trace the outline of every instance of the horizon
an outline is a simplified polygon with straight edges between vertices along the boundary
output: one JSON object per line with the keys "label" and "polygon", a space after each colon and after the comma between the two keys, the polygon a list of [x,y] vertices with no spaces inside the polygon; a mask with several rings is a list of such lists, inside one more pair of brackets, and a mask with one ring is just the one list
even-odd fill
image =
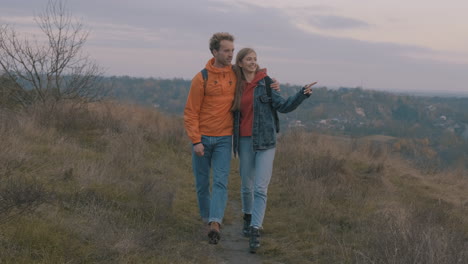
{"label": "horizon", "polygon": [[[448,5],[434,0],[428,1],[416,0],[409,3],[401,1],[388,1],[376,3],[368,0],[358,0],[351,3],[343,0],[321,1],[311,4],[304,0],[292,0],[286,4],[278,0],[249,2],[245,0],[203,0],[191,1],[185,0],[163,1],[138,0],[131,3],[121,0],[92,2],[88,0],[76,1],[66,1],[67,7],[74,17],[81,19],[84,25],[91,33],[85,46],[86,53],[105,69],[107,75],[192,79],[211,57],[208,48],[208,41],[213,33],[223,31],[229,32],[235,36],[235,51],[247,46],[256,49],[260,66],[268,68],[269,74],[280,82],[301,85],[314,81],[326,87],[360,87],[371,90],[398,92],[433,92],[466,93],[468,80],[468,34],[468,20],[462,11],[468,9],[468,2],[456,1]],[[22,36],[39,35],[38,27],[34,23],[33,16],[44,9],[47,0],[31,1],[2,0],[0,23],[13,25]]]}
{"label": "horizon", "polygon": [[[417,90],[407,90],[395,89],[391,90],[379,89],[375,89],[363,87],[355,86],[357,87],[333,86],[327,86],[318,84],[315,88],[324,88],[332,90],[337,90],[341,88],[352,89],[362,89],[368,91],[384,92],[396,94],[401,94],[417,96],[442,97],[450,98],[454,97],[461,98],[468,98],[468,91],[446,90],[425,90],[421,91]],[[147,79],[174,80],[174,79],[186,81],[191,83],[191,79],[184,78],[178,77],[170,77],[166,78],[153,76],[146,77],[142,76],[122,75],[104,75],[105,78],[122,78],[126,77],[138,79]],[[281,83],[280,81],[280,85],[286,85],[291,87],[298,86],[302,86],[301,84],[287,83]]]}

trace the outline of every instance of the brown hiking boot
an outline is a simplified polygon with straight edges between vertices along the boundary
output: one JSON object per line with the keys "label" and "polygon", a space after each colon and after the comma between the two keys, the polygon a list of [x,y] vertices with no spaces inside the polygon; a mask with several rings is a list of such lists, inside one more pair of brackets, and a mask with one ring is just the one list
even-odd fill
{"label": "brown hiking boot", "polygon": [[220,238],[220,224],[216,222],[211,222],[210,225],[210,229],[208,233],[209,241],[210,244],[216,244],[219,242]]}

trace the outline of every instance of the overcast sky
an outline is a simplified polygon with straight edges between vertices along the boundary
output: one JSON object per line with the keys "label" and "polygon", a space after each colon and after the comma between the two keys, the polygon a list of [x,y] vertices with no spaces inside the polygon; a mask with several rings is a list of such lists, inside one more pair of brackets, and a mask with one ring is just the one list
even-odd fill
{"label": "overcast sky", "polygon": [[[190,79],[202,69],[211,55],[208,48],[208,40],[213,33],[223,31],[232,33],[236,37],[235,48],[251,47],[256,50],[260,65],[267,68],[270,76],[274,77],[282,83],[301,84],[317,80],[320,85],[334,87],[340,86],[393,91],[468,91],[468,1],[464,0],[325,0],[215,0],[68,0],[67,5],[74,16],[81,19],[91,33],[85,49],[105,70],[107,75],[127,75],[141,77],[183,78]],[[0,23],[10,24],[27,35],[38,34],[33,18],[46,4],[47,0],[0,0]]]}

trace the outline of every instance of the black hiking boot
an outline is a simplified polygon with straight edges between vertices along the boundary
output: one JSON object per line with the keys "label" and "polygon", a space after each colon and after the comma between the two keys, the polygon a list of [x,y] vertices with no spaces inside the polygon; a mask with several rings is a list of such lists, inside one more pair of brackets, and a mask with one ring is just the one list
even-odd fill
{"label": "black hiking boot", "polygon": [[245,237],[249,237],[250,235],[250,230],[251,218],[251,214],[244,214],[243,219],[243,229],[242,231]]}
{"label": "black hiking boot", "polygon": [[260,246],[260,239],[259,241],[260,234],[259,229],[255,227],[251,227],[250,232],[250,239],[249,241],[250,253],[256,253],[257,250]]}

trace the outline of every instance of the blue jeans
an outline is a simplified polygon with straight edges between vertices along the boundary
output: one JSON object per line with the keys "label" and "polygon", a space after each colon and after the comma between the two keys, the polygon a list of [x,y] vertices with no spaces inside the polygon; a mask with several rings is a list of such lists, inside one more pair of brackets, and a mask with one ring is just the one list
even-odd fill
{"label": "blue jeans", "polygon": [[[218,137],[202,136],[202,143],[204,146],[204,156],[198,156],[194,153],[192,147],[192,165],[195,178],[195,182],[200,215],[205,222],[217,222],[221,224],[223,219],[227,201],[227,189],[230,166],[232,146],[232,136],[222,136]],[[210,190],[210,171],[211,167],[213,171],[213,183],[211,193]]]}
{"label": "blue jeans", "polygon": [[252,141],[252,137],[241,137],[239,144],[240,171],[241,179],[241,187],[242,209],[245,214],[252,214],[251,222],[251,226],[261,229],[265,213],[267,200],[267,192],[272,173],[273,163],[275,152],[275,148],[254,151]]}

